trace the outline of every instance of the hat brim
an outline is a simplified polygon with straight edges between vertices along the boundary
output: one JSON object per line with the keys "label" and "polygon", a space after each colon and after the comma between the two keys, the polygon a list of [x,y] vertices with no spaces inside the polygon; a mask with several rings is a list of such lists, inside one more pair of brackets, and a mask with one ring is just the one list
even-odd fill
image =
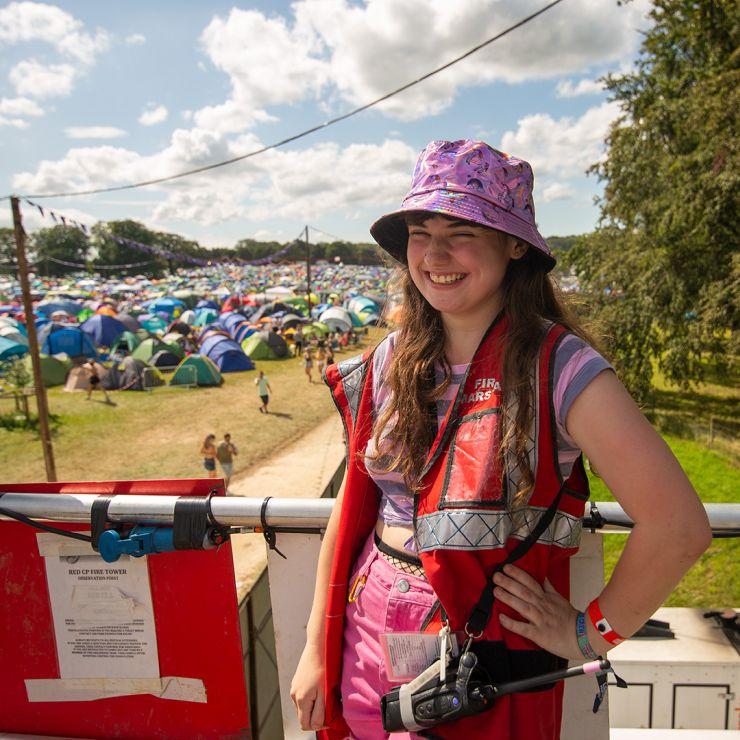
{"label": "hat brim", "polygon": [[425,212],[473,222],[514,236],[526,242],[534,248],[546,271],[552,270],[556,262],[547,243],[535,227],[508,211],[472,194],[443,190],[436,190],[407,198],[400,209],[385,215],[376,221],[370,228],[370,233],[381,248],[398,261],[405,264],[408,238],[408,230],[405,219],[408,212]]}

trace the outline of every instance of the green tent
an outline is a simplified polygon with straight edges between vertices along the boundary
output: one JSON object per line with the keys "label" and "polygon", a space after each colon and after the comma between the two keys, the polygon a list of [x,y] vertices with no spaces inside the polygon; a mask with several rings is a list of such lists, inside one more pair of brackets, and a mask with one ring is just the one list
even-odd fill
{"label": "green tent", "polygon": [[[52,356],[41,354],[40,359],[41,374],[43,384],[47,387],[63,385],[71,365],[69,361],[64,361]],[[27,369],[32,375],[32,363],[30,355],[27,355],[24,360]]]}
{"label": "green tent", "polygon": [[241,346],[245,354],[249,356],[252,360],[271,360],[278,359],[278,357],[269,345],[260,335],[260,333],[255,333],[242,341]]}
{"label": "green tent", "polygon": [[126,354],[130,354],[142,343],[142,338],[138,333],[134,333],[126,330],[116,341],[111,348],[111,354],[118,352],[122,352]]}
{"label": "green tent", "polygon": [[196,310],[196,317],[193,323],[194,326],[199,327],[207,326],[214,322],[219,317],[219,313],[217,310],[209,308],[203,308]]}
{"label": "green tent", "polygon": [[303,327],[302,332],[304,336],[311,336],[324,337],[329,333],[330,329],[328,325],[320,321],[316,321]]}
{"label": "green tent", "polygon": [[281,302],[285,303],[292,306],[300,311],[304,316],[308,315],[308,307],[307,302],[305,297],[299,296],[295,296],[282,299],[281,298]]}
{"label": "green tent", "polygon": [[141,326],[149,332],[154,333],[160,332],[163,333],[167,330],[167,323],[159,317],[151,316],[151,317],[140,322]]}
{"label": "green tent", "polygon": [[179,358],[183,357],[184,353],[181,347],[177,345],[165,343],[156,338],[148,338],[141,342],[132,352],[131,356],[143,362],[148,363],[152,356],[163,349],[170,352]]}
{"label": "green tent", "polygon": [[186,385],[194,383],[200,386],[219,386],[222,382],[222,377],[220,371],[213,361],[207,357],[196,354],[191,354],[181,361],[175,370],[169,382],[170,385]]}

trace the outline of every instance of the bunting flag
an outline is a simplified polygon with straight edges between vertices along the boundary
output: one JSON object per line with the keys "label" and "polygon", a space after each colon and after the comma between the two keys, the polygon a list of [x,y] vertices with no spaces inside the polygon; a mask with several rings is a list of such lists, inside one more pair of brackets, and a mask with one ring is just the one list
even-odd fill
{"label": "bunting flag", "polygon": [[[279,260],[298,244],[302,243],[299,238],[294,240],[274,253],[258,259],[246,260],[235,257],[215,257],[211,259],[206,259],[175,253],[168,249],[152,245],[143,244],[124,237],[108,234],[110,238],[118,244],[167,260],[183,262],[193,265],[205,267],[215,265],[234,265],[238,266],[257,265],[264,265]],[[50,209],[44,210],[41,206],[24,198],[23,200],[30,206],[37,209],[42,217],[50,216],[56,224],[61,221],[64,226],[70,225],[88,235],[90,229],[84,224],[57,213]],[[94,265],[94,269],[126,269],[150,264],[153,260],[148,260],[144,262],[115,265]],[[57,260],[53,260],[69,266],[85,268],[86,264],[67,263]]]}

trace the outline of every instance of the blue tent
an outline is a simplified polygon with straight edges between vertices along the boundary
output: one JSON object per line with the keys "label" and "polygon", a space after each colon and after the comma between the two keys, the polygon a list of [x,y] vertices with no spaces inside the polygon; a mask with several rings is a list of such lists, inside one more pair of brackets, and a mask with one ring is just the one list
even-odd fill
{"label": "blue tent", "polygon": [[177,298],[166,296],[152,301],[144,305],[150,313],[166,313],[170,320],[173,316],[178,315],[186,308],[186,304]]}
{"label": "blue tent", "polygon": [[246,317],[241,314],[234,312],[235,313],[224,314],[221,319],[222,326],[234,339],[236,330],[239,325],[247,320]]}
{"label": "blue tent", "polygon": [[8,360],[14,357],[21,357],[27,353],[28,349],[23,345],[19,343],[1,336],[0,337],[0,361]]}
{"label": "blue tent", "polygon": [[71,357],[84,356],[96,359],[97,353],[91,339],[76,326],[67,325],[54,322],[50,322],[41,328],[38,335],[38,339],[41,352],[48,355],[64,353]]}
{"label": "blue tent", "polygon": [[126,325],[111,316],[96,314],[89,318],[80,325],[80,329],[91,338],[96,346],[112,347],[120,336],[127,330]]}
{"label": "blue tent", "polygon": [[236,326],[233,332],[233,337],[240,346],[244,339],[250,336],[259,329],[245,321]]}
{"label": "blue tent", "polygon": [[254,369],[254,364],[237,343],[222,335],[214,334],[204,340],[199,351],[200,354],[206,356],[213,361],[222,373],[244,371]]}
{"label": "blue tent", "polygon": [[196,303],[195,308],[196,309],[206,308],[210,308],[218,311],[220,307],[217,303],[212,300],[206,299],[201,299]]}
{"label": "blue tent", "polygon": [[54,301],[42,302],[37,305],[36,310],[45,316],[50,317],[55,311],[62,311],[72,316],[76,316],[84,306],[80,303],[69,300],[58,300]]}

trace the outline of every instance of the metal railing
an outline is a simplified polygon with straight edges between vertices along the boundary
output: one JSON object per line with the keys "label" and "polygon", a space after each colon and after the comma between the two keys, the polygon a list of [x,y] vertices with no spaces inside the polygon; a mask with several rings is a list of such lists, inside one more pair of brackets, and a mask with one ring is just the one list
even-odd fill
{"label": "metal railing", "polygon": [[[77,522],[89,520],[93,501],[98,497],[94,494],[56,494],[7,492],[2,499],[3,507],[36,519]],[[334,505],[334,499],[270,498],[265,507],[265,521],[267,525],[279,531],[281,527],[314,530],[318,533],[325,528]],[[127,495],[112,497],[106,516],[112,522],[118,522],[165,525],[173,523],[175,505],[179,497],[174,496]],[[228,497],[214,497],[211,502],[212,514],[220,525],[238,527],[247,533],[261,527],[261,511],[266,498]],[[584,506],[584,527],[607,533],[631,529],[632,521],[619,504],[611,502],[598,502],[598,511],[607,523],[600,525],[591,518],[589,504]],[[704,505],[714,534],[721,535],[740,530],[740,504],[709,503]]]}

